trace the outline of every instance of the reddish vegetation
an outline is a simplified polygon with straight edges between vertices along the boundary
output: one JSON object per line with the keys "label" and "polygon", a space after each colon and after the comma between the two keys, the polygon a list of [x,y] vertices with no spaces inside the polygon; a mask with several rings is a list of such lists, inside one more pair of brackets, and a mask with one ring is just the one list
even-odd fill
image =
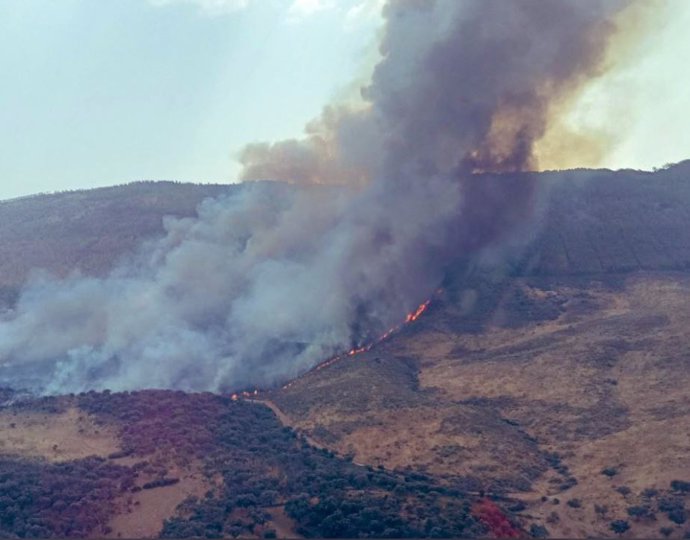
{"label": "reddish vegetation", "polygon": [[472,515],[489,528],[491,535],[496,538],[519,538],[525,536],[515,525],[514,526],[500,508],[493,502],[487,499],[482,499],[475,504],[472,509]]}

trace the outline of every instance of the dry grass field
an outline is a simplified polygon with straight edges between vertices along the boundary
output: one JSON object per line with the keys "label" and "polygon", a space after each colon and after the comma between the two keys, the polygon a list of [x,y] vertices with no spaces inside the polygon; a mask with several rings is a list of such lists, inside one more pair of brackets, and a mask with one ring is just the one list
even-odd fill
{"label": "dry grass field", "polygon": [[97,425],[91,416],[75,408],[71,408],[59,413],[13,411],[0,408],[0,455],[17,455],[40,458],[54,462],[61,462],[81,459],[91,456],[105,457],[120,450],[118,437],[111,427]]}
{"label": "dry grass field", "polygon": [[[515,278],[507,281],[496,310],[498,322],[487,322],[482,332],[462,330],[470,314],[459,306],[467,291],[454,290],[444,294],[415,326],[369,352],[313,372],[271,397],[296,428],[359,462],[464,476],[486,490],[499,490],[525,501],[524,524],[543,524],[554,537],[612,536],[609,526],[614,519],[628,520],[631,527],[628,536],[658,536],[661,528],[670,527],[672,536],[681,537],[689,525],[673,523],[658,508],[658,500],[671,495],[671,482],[690,478],[690,339],[686,334],[690,323],[690,275],[669,273],[637,273],[612,281],[580,281]],[[560,314],[551,320],[532,320],[511,302],[516,290],[533,299],[559,298]],[[656,517],[630,518],[628,508],[647,505]],[[646,500],[644,490],[656,490],[658,494]],[[601,472],[608,468],[616,470],[612,478]],[[405,365],[405,377],[401,377],[399,365]]]}

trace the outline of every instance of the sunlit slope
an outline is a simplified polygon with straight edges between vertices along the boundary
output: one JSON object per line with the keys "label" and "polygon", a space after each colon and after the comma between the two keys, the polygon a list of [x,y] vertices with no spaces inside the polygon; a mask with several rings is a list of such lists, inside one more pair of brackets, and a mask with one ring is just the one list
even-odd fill
{"label": "sunlit slope", "polygon": [[[668,507],[687,504],[684,497],[669,488],[674,480],[688,481],[690,468],[690,339],[686,336],[690,318],[690,276],[682,273],[641,273],[624,277],[582,278],[509,278],[500,282],[464,281],[462,286],[451,285],[416,323],[370,351],[314,371],[268,397],[285,415],[283,419],[324,445],[365,464],[421,470],[434,475],[464,478],[467,487],[512,493],[523,492],[525,525],[541,524],[558,538],[608,534],[611,520],[629,519],[635,535],[658,535],[660,527],[671,527],[678,537],[685,529],[669,519]],[[474,303],[467,300],[475,291],[495,289],[488,307],[479,295]],[[631,519],[628,508],[643,507],[657,518]],[[614,471],[612,478],[602,473],[607,468]]]}

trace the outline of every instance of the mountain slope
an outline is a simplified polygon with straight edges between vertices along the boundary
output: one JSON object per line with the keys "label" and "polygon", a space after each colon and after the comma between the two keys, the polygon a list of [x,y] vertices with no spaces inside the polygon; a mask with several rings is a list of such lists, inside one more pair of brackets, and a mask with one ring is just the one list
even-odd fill
{"label": "mountain slope", "polygon": [[204,198],[215,197],[233,190],[237,186],[184,184],[172,182],[140,182],[116,187],[27,197],[0,202],[0,299],[11,300],[32,269],[45,269],[59,276],[63,276],[76,269],[88,275],[104,275],[120,257],[133,251],[143,240],[163,234],[163,217],[167,215],[182,217],[193,216],[197,206]]}
{"label": "mountain slope", "polygon": [[[470,264],[454,269],[421,317],[367,352],[321,366],[286,385],[235,403],[225,398],[174,393],[92,394],[42,403],[49,411],[25,413],[15,405],[3,408],[0,429],[11,444],[0,450],[6,459],[47,460],[47,466],[66,461],[77,471],[100,470],[104,462],[89,461],[75,441],[88,441],[95,454],[123,468],[107,470],[118,483],[103,484],[101,498],[85,497],[96,508],[125,485],[128,494],[112,515],[102,515],[97,525],[125,535],[148,534],[262,534],[272,528],[280,534],[349,535],[365,531],[359,505],[348,506],[351,491],[392,519],[389,534],[403,526],[420,534],[433,534],[412,515],[447,511],[455,503],[465,522],[428,524],[447,535],[462,525],[465,534],[514,533],[514,529],[490,529],[507,516],[527,532],[557,537],[612,536],[623,520],[630,528],[625,536],[685,536],[690,472],[689,325],[690,321],[690,168],[687,162],[656,173],[592,171],[541,174],[537,216],[528,246],[503,265]],[[190,215],[205,189],[170,184],[122,187],[111,203],[92,203],[107,192],[80,194],[91,221],[99,221],[104,240],[92,245],[93,258],[76,256],[85,231],[71,231],[69,218],[55,221],[54,234],[60,237],[66,257],[41,259],[49,270],[62,274],[74,265],[96,275],[136,244],[136,239],[161,233],[155,215]],[[194,448],[223,443],[213,434],[221,411],[239,411],[252,442],[230,452],[225,445],[219,464],[197,459]],[[244,486],[261,493],[276,475],[289,480],[276,503],[241,505],[227,487],[254,477],[261,484]],[[30,265],[9,248],[19,237],[33,253],[32,238],[41,239],[41,226],[34,231],[27,220],[23,232],[0,239],[0,248],[25,270],[0,268],[0,279],[14,290]],[[273,451],[283,444],[279,421],[297,431],[305,454],[298,454],[310,471],[284,462]],[[288,484],[305,474],[325,489],[335,489],[331,504],[293,494]],[[71,436],[54,448],[34,441],[42,421],[61,426]],[[384,473],[360,492],[352,485],[327,484],[349,473]],[[169,441],[156,450],[135,434],[158,431]],[[147,490],[130,490],[173,474],[180,482]],[[119,215],[141,214],[142,225],[113,226]],[[129,469],[143,460],[154,464],[131,484]],[[143,494],[158,492],[167,500],[167,508],[154,508]],[[48,197],[32,201],[38,215],[50,215],[39,205],[63,205]],[[253,462],[249,455],[272,448],[265,457],[268,469]],[[498,501],[500,517],[486,510],[485,494]],[[192,449],[185,460],[177,460],[175,446]],[[332,465],[309,465],[316,455],[324,455]],[[179,409],[180,422],[166,422],[168,412]],[[0,222],[8,223],[6,203],[1,203]],[[379,518],[368,534],[382,535]],[[147,208],[134,194],[144,189]],[[94,486],[76,483],[74,487],[89,492]],[[336,523],[322,521],[338,511]],[[191,410],[207,411],[190,420]],[[197,498],[177,507],[188,494]],[[252,432],[255,422],[266,431]],[[62,470],[50,469],[50,479]]]}
{"label": "mountain slope", "polygon": [[[505,288],[498,318],[477,331],[473,324],[467,331],[461,300],[467,291],[447,290],[423,317],[399,335],[368,352],[316,370],[267,397],[280,408],[289,423],[321,443],[363,463],[419,470],[438,476],[457,476],[479,489],[517,496],[525,501],[525,525],[539,524],[556,537],[606,536],[612,519],[629,519],[628,509],[641,506],[656,514],[656,519],[634,520],[633,534],[655,536],[664,525],[682,535],[683,529],[660,512],[673,480],[687,481],[690,468],[690,370],[686,330],[690,320],[690,276],[641,273],[613,285],[600,281],[510,279]],[[513,300],[516,291],[532,300],[532,307],[557,297],[561,310],[557,318],[530,320]],[[646,501],[642,493],[654,489],[658,495]],[[612,478],[601,473],[605,468],[617,471]],[[554,500],[579,502],[555,507]],[[524,321],[517,326],[504,323],[512,318]],[[399,365],[405,365],[405,381],[401,381]],[[607,513],[596,510],[607,505]]]}

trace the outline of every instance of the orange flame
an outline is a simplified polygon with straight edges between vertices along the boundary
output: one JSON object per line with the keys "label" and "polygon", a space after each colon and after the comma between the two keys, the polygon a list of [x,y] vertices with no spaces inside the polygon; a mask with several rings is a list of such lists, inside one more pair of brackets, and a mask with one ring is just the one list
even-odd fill
{"label": "orange flame", "polygon": [[249,398],[254,397],[259,395],[259,389],[255,389],[251,391],[243,391],[231,394],[231,396],[230,396],[233,401],[237,401],[241,398]]}
{"label": "orange flame", "polygon": [[428,307],[430,303],[430,300],[428,300],[422,304],[412,313],[407,315],[406,322],[407,323],[413,322],[417,320],[424,312]]}
{"label": "orange flame", "polygon": [[[385,340],[398,331],[406,324],[416,321],[424,313],[431,303],[431,298],[423,303],[414,311],[407,315],[403,323],[389,329],[377,339],[370,343],[357,348],[353,348],[346,352],[331,358],[315,366],[312,371],[317,371],[325,368],[346,357],[352,357],[368,351],[378,344]],[[293,382],[289,382],[281,388],[286,389],[292,386]],[[435,293],[440,294],[443,290],[439,289]]]}
{"label": "orange flame", "polygon": [[[353,348],[346,352],[326,360],[315,366],[311,371],[317,371],[325,368],[346,357],[355,356],[362,353],[367,352],[375,346],[385,340],[398,331],[405,325],[416,321],[428,309],[432,299],[428,299],[415,310],[407,315],[403,323],[389,329],[377,339],[370,343],[357,348]],[[258,395],[259,391],[256,389],[252,392],[245,391],[231,395],[231,399],[235,401],[241,397],[247,398]],[[289,388],[296,382],[293,380],[282,386],[283,391]],[[435,291],[437,295],[441,294],[444,290],[440,288]]]}

